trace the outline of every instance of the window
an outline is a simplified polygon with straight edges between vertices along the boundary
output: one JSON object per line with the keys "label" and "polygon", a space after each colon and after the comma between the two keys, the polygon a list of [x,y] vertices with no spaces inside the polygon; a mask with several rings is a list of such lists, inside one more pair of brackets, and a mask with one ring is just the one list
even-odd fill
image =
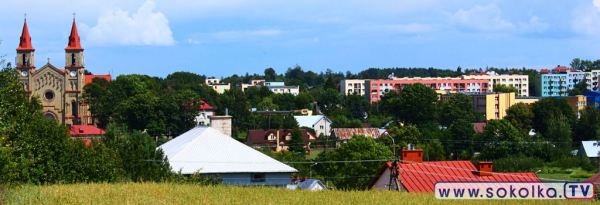
{"label": "window", "polygon": [[72,65],[76,65],[76,60],[75,55],[73,52],[71,56],[72,60]]}
{"label": "window", "polygon": [[51,91],[46,91],[44,94],[44,98],[49,101],[52,101],[54,97],[54,93]]}
{"label": "window", "polygon": [[50,112],[46,112],[45,114],[45,118],[47,119],[54,120],[56,119],[56,116],[52,113]]}
{"label": "window", "polygon": [[320,125],[320,129],[324,129],[324,126],[322,125]]}
{"label": "window", "polygon": [[276,136],[272,133],[268,136],[268,140],[276,140]]}
{"label": "window", "polygon": [[265,174],[263,173],[253,173],[255,174],[251,174],[251,182],[263,182],[267,181],[265,179]]}
{"label": "window", "polygon": [[72,108],[72,115],[74,116],[78,116],[78,102],[74,101],[73,100],[71,104]]}

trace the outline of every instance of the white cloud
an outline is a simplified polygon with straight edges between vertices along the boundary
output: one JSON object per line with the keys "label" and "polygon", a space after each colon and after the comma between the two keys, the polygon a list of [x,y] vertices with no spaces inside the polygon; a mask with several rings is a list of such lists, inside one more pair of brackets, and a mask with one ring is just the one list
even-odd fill
{"label": "white cloud", "polygon": [[231,42],[247,40],[259,38],[273,37],[280,35],[285,32],[278,29],[261,29],[259,30],[237,30],[214,32],[210,33],[196,34],[196,37],[188,39],[188,43],[195,44],[205,43],[210,42]]}
{"label": "white cloud", "polygon": [[468,10],[461,9],[456,12],[452,14],[452,23],[458,27],[467,30],[499,31],[506,30],[512,30],[516,28],[514,24],[504,19],[500,15],[501,11],[495,4],[491,4],[483,7],[476,4],[472,9]]}
{"label": "white cloud", "polygon": [[532,16],[529,21],[530,22],[524,23],[520,23],[518,27],[520,32],[522,33],[535,32],[539,33],[545,31],[549,26],[549,24],[543,21],[537,16]]}
{"label": "white cloud", "polygon": [[156,5],[154,1],[146,1],[136,12],[130,15],[128,11],[124,11],[120,8],[113,9],[112,11],[102,14],[97,21],[97,25],[91,28],[87,32],[87,41],[96,44],[110,44],[133,45],[173,45],[175,42],[172,36],[172,32],[169,26],[169,22],[165,15],[160,12],[153,12]]}
{"label": "white cloud", "polygon": [[[600,34],[600,19],[599,12],[596,10],[591,10],[585,11],[586,10],[579,12],[578,15],[573,22],[573,27],[574,31],[581,34],[590,35],[596,35]],[[596,2],[595,0],[594,3]]]}
{"label": "white cloud", "polygon": [[597,7],[598,10],[600,10],[600,0],[593,0],[593,3],[595,7]]}

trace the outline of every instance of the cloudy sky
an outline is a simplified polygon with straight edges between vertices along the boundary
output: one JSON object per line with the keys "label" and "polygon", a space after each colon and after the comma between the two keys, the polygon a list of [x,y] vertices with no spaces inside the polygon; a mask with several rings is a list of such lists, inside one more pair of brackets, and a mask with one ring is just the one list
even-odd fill
{"label": "cloudy sky", "polygon": [[265,68],[272,67],[279,73],[297,64],[308,70],[319,72],[327,69],[356,72],[371,67],[433,67],[449,69],[464,68],[507,67],[548,68],[569,63],[573,58],[600,59],[600,0],[545,1],[541,0],[516,1],[470,0],[458,1],[436,0],[365,0],[325,1],[320,0],[288,1],[264,0],[133,0],[129,1],[113,0],[96,1],[80,0],[23,0],[2,2],[3,11],[0,15],[0,54],[6,54],[7,59],[13,61],[26,12],[33,45],[36,49],[36,62],[39,69],[49,58],[52,65],[64,67],[64,53],[74,12],[85,52],[87,69],[96,74],[112,73],[117,75],[136,73],[163,77],[175,71],[186,71],[217,77],[249,73],[263,73]]}

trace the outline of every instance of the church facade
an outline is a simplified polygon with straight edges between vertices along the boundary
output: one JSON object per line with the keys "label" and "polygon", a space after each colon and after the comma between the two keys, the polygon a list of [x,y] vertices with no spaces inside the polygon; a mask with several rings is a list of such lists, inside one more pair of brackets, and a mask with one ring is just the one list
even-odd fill
{"label": "church facade", "polygon": [[40,68],[36,70],[35,57],[35,50],[32,45],[26,19],[24,24],[22,33],[15,61],[17,72],[19,72],[20,82],[24,84],[24,89],[30,93],[30,97],[37,96],[42,104],[44,114],[47,119],[53,119],[60,123],[68,126],[75,125],[91,125],[95,124],[90,112],[89,111],[89,106],[82,101],[83,88],[86,84],[91,82],[93,78],[103,78],[110,81],[111,75],[85,75],[84,49],[81,44],[74,18],[67,46],[65,49],[65,67],[60,69],[48,62]]}

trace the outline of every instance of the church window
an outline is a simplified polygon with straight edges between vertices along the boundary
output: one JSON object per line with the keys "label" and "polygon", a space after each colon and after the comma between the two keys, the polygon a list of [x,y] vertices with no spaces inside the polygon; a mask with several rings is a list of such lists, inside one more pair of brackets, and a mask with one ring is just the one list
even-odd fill
{"label": "church window", "polygon": [[45,114],[45,118],[47,119],[54,120],[56,119],[56,116],[52,113],[50,112],[46,112]]}
{"label": "church window", "polygon": [[74,101],[73,100],[71,104],[72,106],[72,115],[74,116],[78,116],[78,102]]}
{"label": "church window", "polygon": [[76,65],[76,60],[74,52],[71,56],[72,60],[72,65]]}
{"label": "church window", "polygon": [[44,94],[44,98],[49,101],[53,100],[54,96],[54,93],[51,91],[46,91]]}

